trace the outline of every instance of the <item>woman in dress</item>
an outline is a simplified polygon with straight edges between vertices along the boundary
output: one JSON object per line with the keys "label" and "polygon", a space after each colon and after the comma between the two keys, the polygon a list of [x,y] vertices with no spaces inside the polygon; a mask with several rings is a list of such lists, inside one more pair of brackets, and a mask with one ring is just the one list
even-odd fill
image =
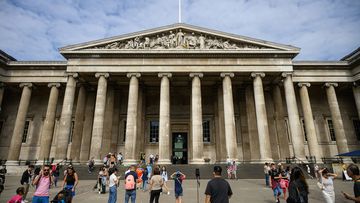
{"label": "woman in dress", "polygon": [[161,176],[164,182],[164,187],[166,191],[166,192],[169,196],[170,192],[166,184],[166,183],[168,180],[168,173],[165,166],[162,166],[161,171]]}
{"label": "woman in dress", "polygon": [[327,168],[322,168],[324,169],[319,170],[319,172],[321,175],[320,183],[322,184],[322,194],[326,203],[335,203],[335,196],[333,179],[337,177],[337,175],[333,173],[330,173]]}

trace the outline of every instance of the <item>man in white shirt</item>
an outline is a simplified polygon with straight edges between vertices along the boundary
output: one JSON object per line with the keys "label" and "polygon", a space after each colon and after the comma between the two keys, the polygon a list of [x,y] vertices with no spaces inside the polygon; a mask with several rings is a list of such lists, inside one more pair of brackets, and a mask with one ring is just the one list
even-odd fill
{"label": "man in white shirt", "polygon": [[110,175],[111,174],[109,178],[109,198],[108,203],[116,203],[117,199],[117,191],[118,181],[118,177],[116,176],[117,172],[117,169],[115,168],[110,168],[109,171]]}

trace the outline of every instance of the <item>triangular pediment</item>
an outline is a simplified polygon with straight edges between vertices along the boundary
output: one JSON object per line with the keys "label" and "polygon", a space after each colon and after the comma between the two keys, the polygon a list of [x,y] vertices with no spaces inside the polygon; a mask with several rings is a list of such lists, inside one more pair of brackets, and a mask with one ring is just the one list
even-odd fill
{"label": "triangular pediment", "polygon": [[61,52],[92,51],[97,51],[102,52],[107,50],[110,51],[145,51],[160,50],[172,52],[187,50],[205,50],[221,50],[244,51],[248,50],[281,51],[299,51],[299,48],[287,45],[284,45],[256,39],[222,32],[198,27],[185,24],[175,24],[171,25],[139,32],[88,42],[64,47],[60,49]]}

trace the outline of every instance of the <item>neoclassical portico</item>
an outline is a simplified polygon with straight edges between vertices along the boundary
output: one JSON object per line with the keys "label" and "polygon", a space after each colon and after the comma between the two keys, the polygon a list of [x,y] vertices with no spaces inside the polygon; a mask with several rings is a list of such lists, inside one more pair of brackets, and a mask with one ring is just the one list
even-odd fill
{"label": "neoclassical portico", "polygon": [[1,63],[0,110],[0,159],[7,159],[9,164],[15,164],[20,160],[41,160],[53,158],[57,161],[70,158],[75,163],[83,163],[93,156],[98,164],[108,152],[123,152],[125,164],[138,164],[141,153],[159,155],[159,164],[185,164],[222,163],[228,158],[238,162],[259,163],[270,161],[283,161],[291,156],[308,163],[310,155],[318,162],[344,152],[359,148],[360,125],[359,116],[360,108],[357,69],[358,51],[338,62],[315,62],[293,61],[300,50],[295,47],[221,32],[184,24],[175,24],[155,29],[61,48],[60,53],[66,58],[66,62],[18,62],[5,55],[1,56],[5,63]]}

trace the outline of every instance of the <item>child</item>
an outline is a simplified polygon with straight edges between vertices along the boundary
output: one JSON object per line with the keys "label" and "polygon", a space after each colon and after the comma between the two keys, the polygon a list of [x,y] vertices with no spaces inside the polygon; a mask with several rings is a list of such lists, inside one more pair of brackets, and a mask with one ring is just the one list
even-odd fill
{"label": "child", "polygon": [[176,172],[171,175],[172,180],[173,179],[174,179],[175,187],[175,195],[176,201],[174,202],[179,203],[183,202],[182,201],[183,191],[182,185],[182,182],[185,178],[186,177],[185,174],[184,174],[179,171]]}
{"label": "child", "polygon": [[23,187],[19,187],[18,189],[17,187],[16,193],[17,194],[13,196],[8,202],[9,203],[21,203],[23,199],[22,198],[24,194],[25,190],[25,188]]}

